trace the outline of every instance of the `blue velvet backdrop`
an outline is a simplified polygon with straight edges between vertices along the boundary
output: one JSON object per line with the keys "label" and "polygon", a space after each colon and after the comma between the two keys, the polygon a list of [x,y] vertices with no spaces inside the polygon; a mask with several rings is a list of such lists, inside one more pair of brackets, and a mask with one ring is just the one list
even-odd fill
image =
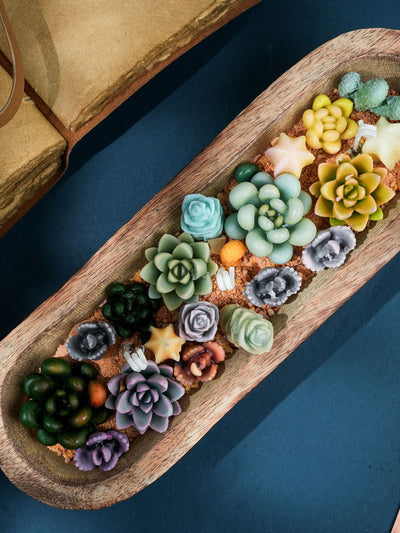
{"label": "blue velvet backdrop", "polygon": [[[191,452],[158,481],[131,499],[101,511],[67,511],[50,508],[23,494],[0,473],[0,514],[3,533],[129,531],[162,532],[213,532],[334,533],[389,532],[400,501],[400,392],[399,324],[400,288],[400,259],[398,255],[269,377],[224,417]],[[5,335],[39,304],[59,288],[92,254],[272,81],[314,48],[345,31],[365,27],[400,27],[400,9],[396,0],[367,1],[264,0],[171,65],[85,138],[73,152],[68,173],[0,242],[1,270],[0,337]]]}

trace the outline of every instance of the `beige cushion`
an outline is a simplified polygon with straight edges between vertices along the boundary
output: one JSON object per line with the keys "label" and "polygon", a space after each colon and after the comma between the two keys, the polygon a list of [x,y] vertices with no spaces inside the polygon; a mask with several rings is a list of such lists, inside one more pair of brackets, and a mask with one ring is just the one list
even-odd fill
{"label": "beige cushion", "polygon": [[[24,203],[28,202],[35,197],[39,190],[43,188],[48,180],[55,175],[61,166],[61,157],[67,144],[64,139],[38,110],[34,104],[29,98],[25,97],[18,111],[11,121],[0,129],[0,232],[6,227],[9,220],[13,218]],[[0,66],[0,108],[4,105],[10,93],[12,81],[9,75]]]}
{"label": "beige cushion", "polygon": [[[242,0],[17,0],[4,0],[22,52],[26,79],[68,129],[76,130],[88,120],[99,113],[106,103],[119,91],[162,61],[166,60],[177,50],[202,33],[209,26],[225,17],[227,13],[242,4]],[[7,53],[3,35],[0,39],[0,47]]]}

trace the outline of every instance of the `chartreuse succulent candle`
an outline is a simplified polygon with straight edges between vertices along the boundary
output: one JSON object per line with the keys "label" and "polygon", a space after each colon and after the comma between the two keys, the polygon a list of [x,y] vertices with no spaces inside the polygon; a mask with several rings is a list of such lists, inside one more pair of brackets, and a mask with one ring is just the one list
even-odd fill
{"label": "chartreuse succulent candle", "polygon": [[221,327],[230,342],[236,346],[252,354],[261,354],[270,351],[272,346],[274,333],[272,324],[256,312],[252,310],[244,308],[236,304],[228,304],[222,310],[220,316],[220,321]]}
{"label": "chartreuse succulent candle", "polygon": [[351,100],[344,98],[339,99],[332,103],[328,96],[321,94],[315,98],[311,109],[307,109],[303,114],[303,120],[304,124],[307,129],[306,140],[308,145],[312,148],[317,149],[321,149],[330,154],[336,154],[341,148],[342,140],[353,138],[358,130],[358,126],[356,122],[349,118],[353,108],[353,104]]}
{"label": "chartreuse succulent candle", "polygon": [[369,219],[378,220],[383,216],[380,206],[393,198],[394,192],[382,182],[388,170],[381,168],[374,168],[372,156],[366,154],[361,154],[352,159],[348,156],[344,156],[335,163],[321,163],[318,168],[319,181],[311,185],[310,190],[312,194],[318,198],[315,207],[315,212],[318,216],[330,218],[331,225],[340,224],[345,224],[349,226],[355,231],[362,231],[366,226]]}
{"label": "chartreuse succulent candle", "polygon": [[275,263],[282,264],[290,261],[293,255],[293,246],[303,246],[312,241],[316,233],[316,227],[312,221],[304,217],[311,207],[311,198],[307,193],[301,190],[300,182],[294,175],[286,173],[280,175],[274,180],[268,173],[260,172],[253,177],[250,182],[243,182],[234,187],[229,194],[229,201],[235,212],[228,217],[225,222],[225,233],[233,239],[245,239],[246,246],[253,255],[260,257],[267,257]]}
{"label": "chartreuse succulent candle", "polygon": [[142,279],[151,284],[149,291],[149,298],[163,298],[165,304],[170,311],[177,308],[184,302],[190,302],[197,301],[199,296],[211,293],[213,286],[211,276],[215,274],[218,267],[210,258],[210,248],[207,242],[195,242],[192,236],[186,232],[177,237],[169,234],[162,235],[157,247],[148,248],[145,252],[146,258],[149,262],[140,272]]}
{"label": "chartreuse succulent candle", "polygon": [[221,235],[223,229],[224,215],[221,204],[217,198],[213,197],[207,197],[201,194],[190,194],[185,196],[182,206],[181,225],[182,230],[190,234],[197,240],[205,240],[215,238]]}

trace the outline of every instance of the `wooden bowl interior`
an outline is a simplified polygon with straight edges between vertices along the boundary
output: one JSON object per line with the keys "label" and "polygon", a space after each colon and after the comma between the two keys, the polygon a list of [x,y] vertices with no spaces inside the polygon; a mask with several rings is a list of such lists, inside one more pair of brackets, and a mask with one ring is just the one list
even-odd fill
{"label": "wooden bowl interior", "polygon": [[[293,102],[292,106],[281,110],[281,115],[271,122],[265,124],[264,131],[257,141],[246,147],[223,168],[214,170],[210,162],[209,181],[193,185],[192,191],[183,188],[178,179],[174,182],[174,196],[170,202],[170,214],[161,213],[157,229],[147,213],[138,212],[137,218],[145,225],[148,218],[147,232],[142,234],[143,249],[135,249],[129,249],[129,234],[120,253],[123,259],[117,263],[114,271],[103,278],[99,275],[96,286],[90,286],[83,298],[72,296],[68,310],[55,327],[48,328],[45,313],[42,317],[42,334],[26,349],[15,355],[15,364],[3,380],[2,403],[1,408],[6,430],[14,448],[10,453],[15,453],[19,459],[28,465],[30,470],[64,487],[112,486],[124,472],[124,480],[128,473],[134,476],[141,472],[141,459],[154,453],[154,461],[164,462],[163,451],[163,439],[170,441],[178,435],[178,444],[169,445],[168,454],[174,454],[174,445],[179,459],[179,443],[189,436],[194,428],[200,437],[211,427],[197,428],[197,413],[206,408],[212,408],[223,396],[231,407],[254,386],[238,385],[231,387],[235,373],[239,372],[251,375],[253,363],[274,365],[274,349],[266,356],[248,356],[240,350],[220,370],[217,378],[190,395],[183,397],[183,414],[171,420],[170,428],[166,434],[160,435],[151,431],[139,438],[111,473],[104,473],[98,469],[84,474],[46,449],[19,422],[18,413],[22,403],[21,387],[24,376],[31,372],[36,371],[43,359],[53,355],[60,343],[64,342],[73,325],[91,315],[93,311],[104,299],[104,289],[112,282],[126,280],[144,264],[144,249],[156,243],[162,233],[179,231],[179,207],[185,194],[196,191],[212,196],[220,191],[231,178],[233,169],[241,162],[246,161],[265,150],[271,140],[281,132],[285,131],[300,119],[303,111],[311,105],[313,99],[317,94],[332,91],[343,74],[351,70],[357,70],[364,80],[378,76],[384,77],[394,89],[400,91],[400,64],[390,59],[371,59],[366,57],[351,62],[333,66],[331,72],[315,84],[314,88]],[[272,320],[277,335],[316,293],[338,273],[333,269],[319,274],[296,297],[291,299]],[[34,496],[47,502],[52,498],[38,487]],[[399,214],[399,204],[395,201],[388,212],[389,219]],[[351,257],[355,258],[365,245],[363,237]],[[80,507],[72,501],[67,499],[59,504],[64,507]],[[379,232],[379,225],[372,224],[369,234]],[[145,486],[139,484],[137,489],[129,491],[128,497]],[[115,503],[104,498],[104,505]],[[259,381],[272,370],[266,370]],[[101,250],[94,258],[99,261]],[[169,467],[166,463],[161,473]],[[98,502],[92,507],[99,507]]]}

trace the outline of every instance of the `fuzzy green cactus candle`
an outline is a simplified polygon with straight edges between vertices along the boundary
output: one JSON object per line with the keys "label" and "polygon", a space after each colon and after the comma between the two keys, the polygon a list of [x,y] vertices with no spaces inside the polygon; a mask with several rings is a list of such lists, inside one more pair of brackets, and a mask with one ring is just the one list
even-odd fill
{"label": "fuzzy green cactus candle", "polygon": [[247,309],[236,304],[230,304],[223,308],[220,315],[220,323],[223,331],[231,343],[239,347],[252,354],[261,354],[270,351],[272,346],[274,333],[272,324],[267,320],[253,310]]}
{"label": "fuzzy green cactus candle", "polygon": [[199,295],[209,294],[212,290],[212,283],[211,276],[215,274],[218,267],[210,258],[210,246],[204,242],[195,242],[191,235],[184,233],[177,238],[169,234],[164,234],[160,240],[157,247],[148,248],[145,253],[146,257],[149,262],[142,270],[140,274],[143,280],[151,284],[149,291],[149,298],[163,298],[164,302],[169,310],[177,309],[183,302],[192,302],[197,300]]}
{"label": "fuzzy green cactus candle", "polygon": [[293,246],[303,246],[312,241],[316,234],[316,227],[312,221],[303,217],[311,208],[311,198],[307,193],[301,190],[300,182],[294,175],[287,173],[280,174],[275,180],[267,173],[257,173],[257,181],[243,182],[234,187],[230,193],[229,200],[235,212],[228,217],[225,222],[225,230],[228,236],[234,239],[245,239],[247,247],[253,255],[260,257],[267,257],[275,263],[282,264],[290,261],[293,255]]}

